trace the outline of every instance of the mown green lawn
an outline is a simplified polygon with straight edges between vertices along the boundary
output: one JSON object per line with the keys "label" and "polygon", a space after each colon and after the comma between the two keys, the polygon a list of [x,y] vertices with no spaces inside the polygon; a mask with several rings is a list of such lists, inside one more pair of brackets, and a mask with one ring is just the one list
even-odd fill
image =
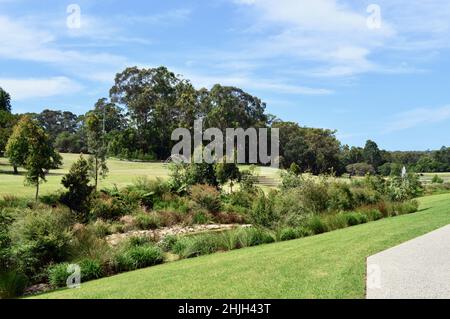
{"label": "mown green lawn", "polygon": [[[114,185],[121,187],[125,186],[133,182],[137,177],[144,176],[151,178],[157,178],[155,177],[166,178],[168,175],[168,168],[161,163],[149,163],[124,161],[109,159],[108,166],[110,171],[106,179],[100,181],[100,187],[110,187]],[[12,168],[8,163],[7,158],[0,158],[0,197],[6,195],[14,195],[20,197],[32,198],[35,191],[33,187],[24,186],[24,175],[12,175]],[[79,158],[79,154],[62,154],[63,158],[63,166],[57,170],[52,170],[47,178],[47,182],[41,185],[41,195],[50,193],[62,188],[61,181],[62,176],[67,173],[74,161]],[[25,171],[20,170],[21,174]]]}
{"label": "mown green lawn", "polygon": [[450,223],[450,193],[421,198],[421,212],[383,220],[307,238],[206,256],[187,260],[183,260],[82,284],[81,289],[63,290],[39,296],[41,298],[365,298],[365,263],[366,257],[446,225]]}
{"label": "mown green lawn", "polygon": [[[109,159],[108,162],[109,173],[106,179],[100,181],[100,188],[105,187],[110,187],[117,185],[119,188],[131,184],[136,178],[145,176],[153,179],[158,177],[164,179],[168,178],[169,171],[166,164],[160,163],[134,162]],[[9,164],[7,158],[0,158],[0,197],[7,195],[12,195],[24,198],[34,198],[35,188],[24,185],[24,170],[20,169],[20,175],[13,175],[13,169]],[[59,169],[50,171],[50,173],[47,177],[47,182],[41,185],[41,195],[49,194],[62,188],[61,181],[63,175],[67,173],[73,163],[79,158],[79,154],[62,154],[63,160],[63,166]],[[277,185],[279,181],[279,170],[268,167],[257,167],[257,174],[262,177],[263,182],[261,186],[266,189],[274,185]],[[268,184],[265,184],[266,180]]]}

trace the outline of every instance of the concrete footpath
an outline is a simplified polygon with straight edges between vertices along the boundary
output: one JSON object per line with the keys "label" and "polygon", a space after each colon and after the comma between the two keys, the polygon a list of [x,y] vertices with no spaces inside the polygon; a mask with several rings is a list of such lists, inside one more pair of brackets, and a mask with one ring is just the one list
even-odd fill
{"label": "concrete footpath", "polygon": [[442,228],[382,252],[372,256],[367,259],[367,288],[366,293],[368,299],[450,299],[450,225]]}

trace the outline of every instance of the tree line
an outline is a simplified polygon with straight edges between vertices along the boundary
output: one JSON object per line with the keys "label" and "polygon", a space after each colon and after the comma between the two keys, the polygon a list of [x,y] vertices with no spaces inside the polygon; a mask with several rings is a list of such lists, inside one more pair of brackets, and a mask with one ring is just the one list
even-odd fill
{"label": "tree line", "polygon": [[326,173],[359,175],[372,174],[392,175],[399,174],[404,165],[417,172],[441,172],[450,171],[450,148],[446,147],[433,151],[392,152],[381,150],[375,142],[369,140],[364,147],[359,147],[344,145],[336,138],[336,131],[327,129],[305,127],[293,122],[286,122],[266,112],[266,104],[259,98],[250,94],[239,88],[217,84],[210,89],[195,89],[191,82],[163,67],[146,69],[131,67],[116,75],[114,84],[111,88],[108,97],[101,98],[86,114],[77,115],[72,112],[46,109],[40,113],[11,114],[11,96],[0,88],[0,155],[5,153],[8,139],[13,135],[13,129],[22,118],[27,117],[39,125],[48,137],[48,142],[60,152],[94,154],[93,159],[98,175],[106,173],[105,158],[109,156],[131,160],[146,160],[165,161],[171,154],[171,150],[175,142],[170,140],[172,131],[177,128],[187,128],[192,132],[195,119],[203,118],[205,128],[216,127],[222,130],[229,128],[280,128],[280,164],[286,168],[294,164],[303,172],[318,174]]}

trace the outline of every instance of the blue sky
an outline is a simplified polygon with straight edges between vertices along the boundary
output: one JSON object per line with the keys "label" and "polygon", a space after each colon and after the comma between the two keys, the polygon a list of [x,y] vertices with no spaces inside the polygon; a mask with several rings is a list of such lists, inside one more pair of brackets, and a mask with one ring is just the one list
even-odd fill
{"label": "blue sky", "polygon": [[[285,120],[296,121],[302,125],[336,129],[341,142],[353,145],[363,145],[366,139],[374,139],[383,148],[391,150],[433,149],[449,144],[450,122],[450,2],[446,0],[425,1],[387,0],[356,1],[346,0],[222,0],[121,1],[0,0],[0,86],[12,94],[14,112],[40,111],[45,108],[61,109],[81,113],[90,109],[98,98],[107,96],[115,74],[128,66],[152,67],[163,65],[191,80],[196,87],[210,87],[216,83],[241,87],[267,102],[269,112]],[[81,28],[67,27],[67,6],[77,4],[81,10]],[[374,2],[380,9],[381,23],[374,28],[366,21],[375,15],[367,7]]]}

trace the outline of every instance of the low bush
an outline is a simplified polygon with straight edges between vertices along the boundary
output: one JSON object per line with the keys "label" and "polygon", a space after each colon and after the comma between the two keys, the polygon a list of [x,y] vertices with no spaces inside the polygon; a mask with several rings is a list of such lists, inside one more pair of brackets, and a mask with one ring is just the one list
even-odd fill
{"label": "low bush", "polygon": [[168,252],[173,250],[176,243],[177,243],[178,239],[178,237],[173,235],[169,235],[165,237],[158,243],[158,245],[164,252]]}
{"label": "low bush", "polygon": [[111,228],[111,224],[102,220],[103,219],[98,219],[93,223],[89,224],[88,227],[96,236],[100,238],[104,238],[107,236],[112,234]]}
{"label": "low bush", "polygon": [[162,223],[161,218],[157,213],[153,212],[154,213],[148,213],[143,212],[136,214],[134,217],[134,221],[136,225],[139,229],[144,230],[156,229],[160,227]]}
{"label": "low bush", "polygon": [[368,209],[370,210],[365,210],[361,212],[366,215],[370,221],[376,221],[381,219],[384,217],[382,213],[379,210],[375,209]]}
{"label": "low bush", "polygon": [[110,197],[104,195],[92,201],[90,215],[91,213],[91,218],[96,219],[112,220],[116,220],[123,216],[127,215],[131,213],[131,209],[124,202],[118,198]]}
{"label": "low bush", "polygon": [[11,226],[12,258],[16,261],[19,271],[23,273],[33,280],[49,264],[64,261],[68,256],[69,247],[72,239],[70,228],[73,221],[69,211],[61,209],[48,209],[44,210],[38,210],[28,211]]}
{"label": "low bush", "polygon": [[153,245],[142,245],[144,246],[128,247],[123,249],[117,253],[114,257],[113,262],[113,266],[117,273],[118,272],[129,271],[147,267],[162,263],[164,259],[162,251],[160,248]]}
{"label": "low bush", "polygon": [[348,226],[348,222],[346,217],[344,213],[337,213],[339,214],[334,214],[330,215],[325,218],[326,228],[331,231],[331,230],[335,230],[345,228]]}
{"label": "low bush", "polygon": [[61,287],[65,287],[67,284],[67,280],[70,274],[69,274],[68,270],[69,264],[67,263],[60,263],[49,267],[48,272],[48,280],[49,282],[52,286],[57,288]]}
{"label": "low bush", "polygon": [[201,207],[208,210],[210,212],[219,212],[221,208],[220,192],[214,187],[209,185],[194,185],[189,189],[190,198]]}
{"label": "low bush", "polygon": [[222,242],[219,236],[215,234],[203,234],[201,235],[189,236],[183,237],[177,241],[174,248],[176,253],[177,253],[183,258],[190,258],[210,254],[216,252],[222,248]]}
{"label": "low bush", "polygon": [[28,278],[24,275],[15,271],[10,271],[6,272],[0,272],[0,299],[11,299],[22,295],[23,294],[28,283]]}
{"label": "low bush", "polygon": [[81,269],[81,280],[84,282],[101,278],[104,276],[104,271],[101,262],[97,260],[91,259],[83,259],[79,264],[79,265]]}
{"label": "low bush", "polygon": [[243,228],[238,231],[238,239],[240,247],[248,247],[255,246],[263,244],[267,244],[275,242],[274,236],[268,231],[261,228],[251,227],[249,228]]}
{"label": "low bush", "polygon": [[306,228],[314,235],[324,233],[328,231],[327,225],[325,223],[321,217],[316,215],[309,219],[309,220],[306,225]]}
{"label": "low bush", "polygon": [[328,190],[328,194],[329,200],[328,205],[329,205],[328,209],[332,211],[341,211],[350,210],[355,207],[355,201],[351,190],[349,184],[335,182],[331,184],[330,188]]}
{"label": "low bush", "polygon": [[279,240],[284,241],[293,240],[301,237],[301,235],[297,229],[293,228],[284,228],[286,229],[282,229],[279,236]]}
{"label": "low bush", "polygon": [[368,219],[366,215],[356,212],[351,212],[347,213],[344,213],[344,215],[347,221],[348,226],[353,226],[365,223],[369,222],[368,221]]}

